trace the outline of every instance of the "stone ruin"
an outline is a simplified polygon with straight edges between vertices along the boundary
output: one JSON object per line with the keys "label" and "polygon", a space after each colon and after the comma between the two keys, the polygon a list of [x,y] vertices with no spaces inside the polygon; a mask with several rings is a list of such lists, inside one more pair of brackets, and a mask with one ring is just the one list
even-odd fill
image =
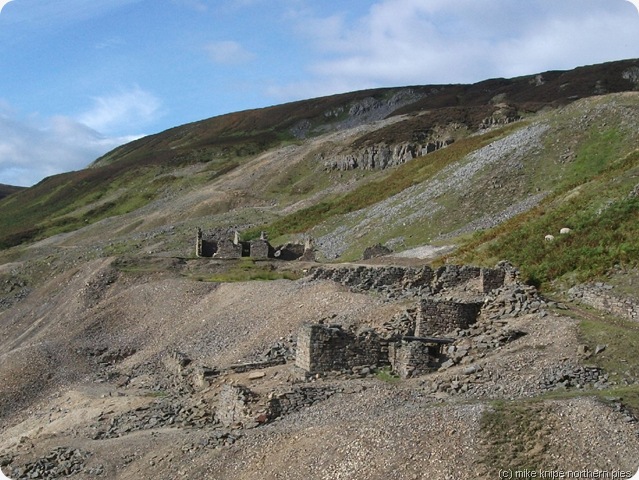
{"label": "stone ruin", "polygon": [[[369,328],[356,332],[337,324],[306,324],[298,332],[296,366],[309,375],[331,372],[349,372],[387,367],[402,378],[417,376],[439,369],[449,361],[447,353],[455,351],[455,347],[447,348],[459,333],[471,329],[478,319],[487,300],[491,300],[488,311],[493,312],[491,292],[499,291],[509,284],[516,284],[517,278],[516,270],[506,262],[493,269],[468,266],[447,265],[435,270],[427,266],[417,268],[392,266],[378,267],[363,266],[352,268],[345,267],[337,268],[318,267],[311,273],[310,280],[334,280],[356,291],[370,291],[385,292],[388,299],[411,297],[417,298],[416,307],[407,310],[384,324],[381,330]],[[448,298],[450,292],[456,292],[457,298]]]}
{"label": "stone ruin", "polygon": [[388,341],[384,340],[372,329],[368,329],[358,334],[345,330],[339,325],[312,324],[303,326],[298,333],[297,346],[296,365],[309,373],[344,370],[363,365],[389,365],[388,350]]}
{"label": "stone ruin", "polygon": [[269,243],[266,232],[261,232],[260,238],[247,241],[241,240],[238,232],[234,231],[231,239],[227,232],[220,233],[216,231],[205,233],[198,227],[196,231],[195,251],[196,257],[204,257],[227,260],[248,257],[258,260],[273,259],[315,261],[315,252],[312,240],[307,238],[303,245],[290,243],[274,247]]}
{"label": "stone ruin", "polygon": [[[381,325],[371,327],[336,323],[338,316],[301,326],[298,332],[268,347],[263,353],[252,356],[251,361],[218,368],[205,367],[177,351],[163,357],[170,383],[181,392],[202,391],[221,381],[216,407],[212,409],[204,405],[190,405],[177,411],[169,401],[159,411],[145,412],[136,418],[111,419],[106,415],[101,423],[110,422],[108,431],[101,424],[96,427],[108,439],[125,428],[134,431],[160,421],[163,426],[176,422],[189,426],[213,426],[221,431],[218,444],[227,444],[231,432],[256,427],[323,401],[336,394],[357,392],[364,388],[356,383],[315,382],[317,378],[337,376],[356,378],[369,377],[382,368],[402,378],[412,378],[458,366],[451,377],[437,376],[431,381],[419,380],[432,393],[470,395],[493,388],[483,381],[481,357],[527,334],[510,326],[507,319],[531,313],[544,317],[544,307],[553,305],[540,297],[534,287],[524,285],[518,281],[516,269],[504,262],[494,269],[449,265],[440,268],[387,266],[344,267],[332,268],[324,266],[315,267],[305,281],[336,281],[357,292],[388,292],[388,301],[415,299],[414,304],[397,313]],[[603,388],[606,383],[605,374],[591,369],[576,369],[567,364],[560,370],[549,370],[537,387],[545,390],[589,383]],[[248,373],[246,380],[251,382],[269,375],[263,369],[295,362],[284,384],[254,390],[235,381],[228,383],[223,379],[230,373]]]}
{"label": "stone ruin", "polygon": [[419,375],[438,369],[441,364],[442,346],[451,343],[451,339],[443,338],[408,336],[398,336],[386,337],[371,328],[356,333],[345,329],[341,325],[306,324],[298,331],[296,366],[310,374],[339,371],[350,372],[366,369],[389,367],[403,378]]}
{"label": "stone ruin", "polygon": [[476,322],[480,312],[483,302],[470,302],[434,299],[430,298],[422,298],[419,303],[416,318],[415,335],[419,337],[430,335],[442,335],[452,332],[456,329],[466,329]]}

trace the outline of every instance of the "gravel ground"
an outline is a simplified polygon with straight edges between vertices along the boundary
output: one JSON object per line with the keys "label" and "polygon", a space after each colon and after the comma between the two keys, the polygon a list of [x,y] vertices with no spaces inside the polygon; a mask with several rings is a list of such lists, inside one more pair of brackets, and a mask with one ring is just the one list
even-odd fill
{"label": "gravel ground", "polygon": [[[464,364],[423,377],[388,383],[372,376],[365,378],[331,377],[310,381],[309,388],[329,387],[338,393],[260,427],[241,430],[222,430],[213,422],[185,428],[162,423],[152,428],[154,407],[166,412],[186,404],[210,414],[217,403],[217,389],[224,384],[242,383],[266,397],[273,389],[303,385],[287,364],[263,370],[265,377],[251,380],[248,373],[224,375],[208,389],[193,392],[165,382],[167,378],[179,379],[162,363],[167,354],[177,350],[188,356],[194,365],[219,367],[251,359],[265,348],[294,334],[301,323],[331,316],[344,322],[376,325],[407,307],[405,302],[394,302],[373,294],[355,293],[330,281],[276,281],[217,285],[189,280],[168,272],[148,274],[114,274],[108,260],[97,260],[51,279],[37,297],[32,295],[2,315],[3,340],[2,375],[12,381],[10,391],[23,394],[25,402],[4,410],[0,435],[1,456],[12,467],[40,465],[43,471],[60,471],[57,466],[48,466],[40,460],[48,457],[62,461],[78,448],[82,455],[71,455],[74,469],[83,468],[73,478],[143,479],[147,478],[292,479],[374,479],[469,478],[494,478],[494,472],[483,461],[491,451],[482,434],[482,420],[495,399],[525,402],[543,393],[541,381],[555,366],[577,361],[576,321],[557,313],[531,314],[498,322],[526,334],[473,360],[482,369],[468,375]],[[628,421],[628,415],[589,397],[544,401],[549,417],[543,468],[635,469],[638,456],[637,423]],[[134,429],[120,437],[91,439],[96,425],[110,425],[103,419],[118,418],[119,425],[129,425]],[[472,393],[432,391],[432,384],[473,382]],[[6,402],[8,391],[5,382],[1,396]]]}

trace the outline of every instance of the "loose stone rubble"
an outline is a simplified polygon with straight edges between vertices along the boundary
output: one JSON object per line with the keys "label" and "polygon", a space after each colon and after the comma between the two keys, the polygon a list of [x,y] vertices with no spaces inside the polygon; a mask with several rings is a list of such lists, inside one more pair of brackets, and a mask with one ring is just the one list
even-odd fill
{"label": "loose stone rubble", "polygon": [[580,366],[569,364],[564,364],[556,367],[546,373],[540,380],[540,387],[547,390],[566,389],[573,387],[576,388],[584,388],[588,387],[602,390],[608,387],[608,375],[604,373],[601,368],[594,366]]}
{"label": "loose stone rubble", "polygon": [[69,477],[77,474],[84,473],[91,475],[102,475],[103,469],[99,467],[88,470],[84,468],[86,460],[90,457],[90,453],[83,450],[66,447],[58,447],[45,456],[22,466],[12,468],[9,472],[10,477],[15,480],[32,479],[47,479],[65,477]]}
{"label": "loose stone rubble", "polygon": [[155,401],[152,405],[139,407],[122,415],[115,415],[105,412],[100,414],[87,432],[87,436],[94,440],[110,438],[117,438],[136,431],[155,429],[164,427],[201,428],[215,425],[219,420],[215,417],[213,408],[204,401],[189,405],[177,398],[169,397]]}

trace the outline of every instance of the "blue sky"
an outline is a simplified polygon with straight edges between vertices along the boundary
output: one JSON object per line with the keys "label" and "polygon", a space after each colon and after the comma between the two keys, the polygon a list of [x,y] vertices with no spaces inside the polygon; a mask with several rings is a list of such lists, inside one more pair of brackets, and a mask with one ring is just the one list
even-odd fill
{"label": "blue sky", "polygon": [[468,83],[496,77],[509,77],[639,56],[639,11],[627,0],[179,0],[12,0],[0,11],[0,183],[28,186],[51,174],[79,169],[121,143],[171,127],[225,113],[364,88],[439,83]]}

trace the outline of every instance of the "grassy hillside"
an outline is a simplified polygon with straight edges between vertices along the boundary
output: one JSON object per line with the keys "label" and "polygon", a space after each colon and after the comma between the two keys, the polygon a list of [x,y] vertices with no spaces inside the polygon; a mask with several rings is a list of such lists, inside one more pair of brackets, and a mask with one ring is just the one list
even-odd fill
{"label": "grassy hillside", "polygon": [[[475,84],[371,90],[226,115],[166,131],[117,148],[84,170],[57,175],[0,200],[0,465],[14,477],[57,478],[70,472],[112,478],[227,478],[252,480],[256,478],[423,478],[494,478],[503,472],[562,469],[636,471],[639,400],[639,322],[582,304],[565,290],[588,279],[606,280],[592,288],[636,303],[639,274],[639,89],[639,61],[629,61],[512,79],[497,79]],[[248,239],[266,229],[272,245],[313,238],[318,261],[198,258],[194,248],[196,228],[221,240],[239,231]],[[502,258],[514,263],[528,283],[544,287],[541,292],[514,281],[485,294],[486,283],[474,278],[457,286],[468,270],[438,270],[433,293],[423,266],[446,263],[494,266]],[[481,302],[485,305],[475,323],[465,312],[424,334],[449,337],[441,349],[408,340],[427,302]],[[307,336],[299,329],[324,322],[327,349],[319,352],[328,371],[305,374],[292,364]],[[411,159],[395,155],[389,168],[364,168],[391,151],[423,151],[424,144],[440,140],[448,146]],[[390,337],[388,361],[416,368],[414,378],[397,378],[378,347]],[[342,269],[343,282],[313,280],[315,267]],[[380,242],[394,254],[363,261],[362,251]],[[352,357],[367,365],[343,366],[340,357]],[[331,344],[350,350],[346,355],[334,354]]]}
{"label": "grassy hillside", "polygon": [[458,161],[471,152],[486,145],[496,138],[503,136],[514,129],[520,128],[521,124],[495,130],[483,135],[466,138],[446,148],[416,159],[388,172],[380,178],[371,181],[354,189],[349,192],[324,201],[285,216],[266,226],[259,226],[246,233],[247,239],[258,235],[260,230],[266,230],[272,238],[289,234],[305,232],[316,226],[333,218],[369,207],[389,198],[415,185],[426,182],[445,167]]}
{"label": "grassy hillside", "polygon": [[[265,228],[275,240],[306,232],[335,244],[337,230],[349,231],[350,239],[338,238],[340,245],[331,255],[354,260],[367,245],[380,242],[399,250],[428,243],[447,243],[497,224],[514,214],[505,210],[519,204],[518,210],[528,210],[535,195],[546,198],[543,204],[520,219],[523,225],[541,209],[557,210],[552,202],[581,185],[594,200],[603,196],[597,190],[609,192],[608,180],[594,178],[610,170],[609,176],[627,174],[634,157],[629,155],[637,138],[627,132],[636,126],[623,109],[634,112],[634,105],[617,100],[625,127],[610,117],[607,124],[589,107],[596,122],[589,126],[567,107],[580,98],[637,88],[628,72],[639,68],[636,59],[580,68],[566,72],[550,72],[513,79],[494,79],[472,85],[419,86],[361,91],[225,115],[167,130],[115,149],[84,170],[49,177],[37,185],[0,200],[0,250],[26,244],[64,232],[85,232],[82,238],[115,239],[113,231],[130,232],[171,222],[181,225],[184,237],[195,226],[255,226],[244,234],[249,238]],[[453,145],[387,171],[327,172],[317,159],[381,144],[390,145],[427,138],[431,133],[448,129],[461,131]],[[485,262],[511,254],[505,246],[516,244],[505,234],[519,229],[510,226],[475,238],[463,250],[465,258]],[[594,220],[567,218],[567,212],[558,210],[554,221],[549,215],[531,223],[522,238],[568,223],[587,230]],[[505,108],[524,119],[504,127],[482,131],[479,125]],[[541,282],[565,273],[566,267],[530,269],[530,281]],[[517,134],[527,149],[521,159],[516,146],[492,159],[489,148],[509,143]],[[624,241],[610,261],[632,257],[635,248]],[[610,215],[624,216],[633,202],[611,206]],[[615,189],[615,202],[633,186],[631,180]],[[543,144],[522,140],[533,130]],[[110,218],[109,227],[86,229]],[[552,134],[534,130],[540,121]],[[610,161],[616,158],[627,159],[615,168]],[[523,248],[513,247],[520,255],[512,260],[520,262]],[[139,241],[121,240],[135,248]],[[474,151],[484,158],[478,163]]]}
{"label": "grassy hillside", "polygon": [[12,194],[20,191],[24,189],[24,187],[20,187],[8,185],[0,184],[0,200],[5,197]]}
{"label": "grassy hillside", "polygon": [[[547,141],[551,144],[573,142],[573,148],[561,167],[564,171],[552,192],[536,207],[489,231],[479,232],[462,247],[456,257],[468,262],[489,264],[505,258],[520,266],[528,282],[539,285],[560,279],[572,283],[600,276],[616,265],[631,267],[639,264],[639,153],[636,126],[629,119],[635,117],[639,108],[637,94],[591,101],[590,109],[582,108],[568,112],[563,121],[564,127],[585,113],[600,112],[600,118],[596,119],[579,134],[567,139],[560,137],[561,129],[559,123]],[[565,227],[572,229],[570,234],[560,236],[559,231]],[[547,234],[554,235],[554,241],[544,241]],[[606,101],[612,107],[605,110]]]}

